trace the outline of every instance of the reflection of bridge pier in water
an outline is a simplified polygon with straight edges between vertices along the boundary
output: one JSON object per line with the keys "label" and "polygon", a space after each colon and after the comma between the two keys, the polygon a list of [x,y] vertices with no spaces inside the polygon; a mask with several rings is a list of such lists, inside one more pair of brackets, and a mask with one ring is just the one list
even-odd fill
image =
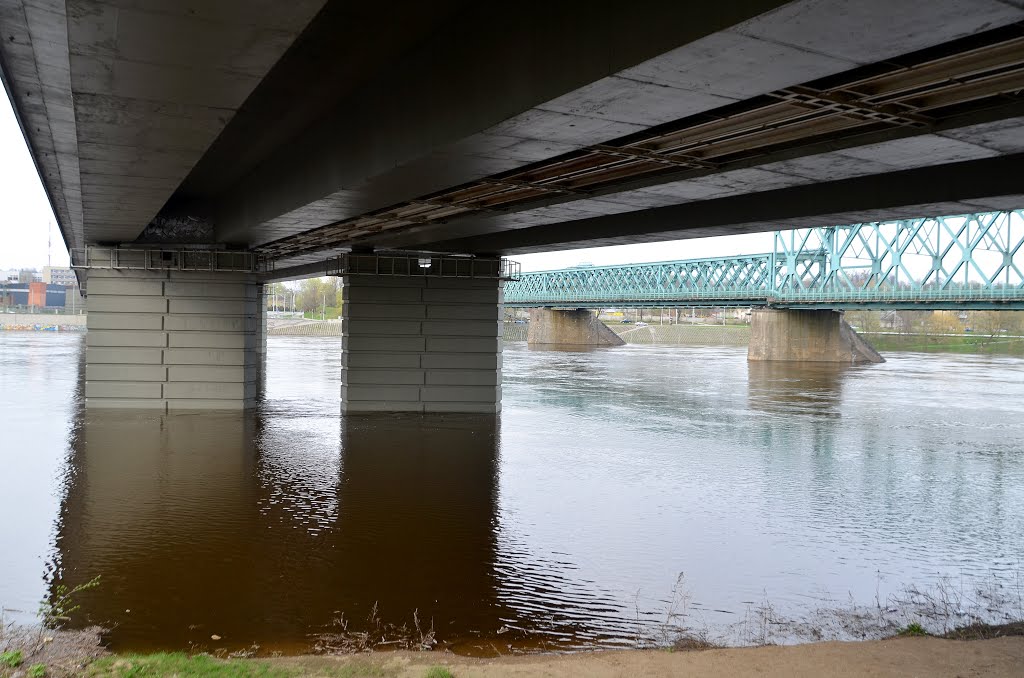
{"label": "reflection of bridge pier in water", "polygon": [[412,626],[414,610],[426,630],[433,622],[440,638],[493,633],[500,624],[494,576],[495,553],[497,422],[495,415],[446,417],[351,417],[333,430],[282,438],[253,413],[155,415],[106,410],[87,412],[81,420],[72,453],[72,476],[63,505],[55,559],[61,582],[72,586],[101,574],[101,586],[81,595],[82,608],[75,623],[99,623],[111,629],[109,638],[116,649],[182,648],[192,646],[240,648],[256,642],[267,649],[303,650],[341,614],[357,632],[376,603],[383,623]]}
{"label": "reflection of bridge pier in water", "polygon": [[190,643],[208,642],[211,634],[230,634],[234,621],[255,613],[251,600],[260,594],[253,585],[259,567],[269,565],[268,559],[253,557],[258,548],[253,538],[259,532],[258,491],[253,485],[255,421],[238,413],[187,415],[166,415],[120,410],[90,410],[80,416],[69,462],[70,476],[62,509],[55,554],[61,581],[71,587],[100,575],[101,586],[80,595],[76,623],[97,623],[109,629],[114,648],[188,647]]}
{"label": "reflection of bridge pier in water", "polygon": [[759,411],[765,414],[757,430],[756,447],[771,451],[764,461],[766,466],[781,469],[791,469],[810,464],[809,474],[815,490],[832,487],[837,466],[836,457],[840,450],[843,386],[845,380],[858,368],[835,363],[778,361],[749,361],[748,366],[748,405],[751,411]]}
{"label": "reflection of bridge pier in water", "polygon": [[819,362],[773,361],[749,361],[747,365],[748,373],[748,401],[751,408],[771,414],[791,414],[795,411],[822,417],[839,417],[842,394],[843,381],[856,367],[842,364]]}
{"label": "reflection of bridge pier in water", "polygon": [[341,501],[335,547],[344,554],[330,589],[337,595],[336,603],[358,629],[375,603],[384,622],[411,625],[415,610],[425,629],[433,625],[442,640],[478,634],[493,635],[500,625],[495,575],[499,430],[497,416],[468,414],[439,416],[401,415],[352,415],[344,420]]}

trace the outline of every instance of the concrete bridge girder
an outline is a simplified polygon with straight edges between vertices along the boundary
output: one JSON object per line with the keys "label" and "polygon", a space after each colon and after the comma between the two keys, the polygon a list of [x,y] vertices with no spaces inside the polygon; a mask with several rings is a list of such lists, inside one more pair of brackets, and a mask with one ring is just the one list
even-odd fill
{"label": "concrete bridge girder", "polygon": [[[150,236],[166,237],[180,219],[200,224],[210,240],[264,248],[285,263],[322,262],[327,250],[360,245],[462,252],[540,251],[574,243],[616,243],[771,228],[766,219],[795,218],[841,220],[840,213],[887,217],[911,204],[915,210],[996,208],[999,200],[1019,200],[1019,190],[999,180],[999,161],[1020,152],[1024,117],[1009,80],[1000,105],[932,121],[869,101],[807,87],[881,61],[897,66],[905,54],[961,40],[947,64],[954,72],[984,30],[1012,41],[1024,8],[1001,0],[825,1],[714,3],[630,3],[616,8],[615,21],[590,3],[572,1],[509,13],[503,7],[457,1],[379,6],[317,0],[288,3],[215,3],[189,12],[177,3],[47,2],[0,0],[4,77],[69,245],[131,240],[161,211]],[[685,137],[689,125],[739,114],[767,96],[777,105],[818,112],[845,107],[846,112],[822,128],[858,117],[873,122],[852,138],[829,138],[726,163],[705,150],[675,156],[644,144],[678,122]],[[662,169],[598,187],[572,181],[549,190],[527,175],[536,164],[572,162],[576,153],[604,155],[614,166],[652,163]],[[503,211],[467,200],[430,200],[468,182],[498,190]],[[935,165],[964,165],[941,181],[929,174],[895,176]],[[884,186],[825,184],[891,176]],[[659,210],[681,206],[696,208],[667,216]],[[750,213],[750,195],[764,211]],[[613,217],[631,211],[631,223]]]}

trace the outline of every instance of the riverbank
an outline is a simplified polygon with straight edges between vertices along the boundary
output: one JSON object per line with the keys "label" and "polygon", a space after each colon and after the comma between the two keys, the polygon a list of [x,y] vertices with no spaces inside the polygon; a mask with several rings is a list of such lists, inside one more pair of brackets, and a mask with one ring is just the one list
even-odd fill
{"label": "riverbank", "polygon": [[[285,678],[302,676],[355,678],[365,676],[380,678],[484,678],[542,676],[565,678],[572,676],[612,677],[627,676],[808,676],[967,676],[1018,677],[1024,664],[1024,636],[967,641],[924,637],[901,637],[878,641],[826,642],[793,646],[772,646],[691,651],[648,650],[592,652],[559,655],[541,654],[478,659],[437,652],[380,652],[340,656],[302,656],[259,659],[219,659],[206,655],[169,654],[109,656],[84,660],[70,674],[52,669],[38,675],[70,675],[109,678],[138,675],[191,677],[214,676]],[[0,668],[0,676],[15,676],[15,669]],[[21,665],[19,675],[31,675],[28,665]]]}
{"label": "riverbank", "polygon": [[0,331],[74,331],[83,332],[86,328],[86,314],[2,313],[0,317]]}
{"label": "riverbank", "polygon": [[[886,332],[861,332],[862,336],[880,351],[903,351],[978,354],[1024,355],[1024,337],[980,334],[973,335],[921,334]],[[642,325],[607,323],[628,344],[672,346],[747,346],[750,335],[750,325],[738,324],[729,325],[701,324]],[[0,330],[85,331],[86,315],[49,315],[9,314],[0,317]],[[269,336],[339,337],[342,333],[342,325],[339,321],[269,318],[267,326]],[[503,339],[506,343],[526,341],[529,324],[505,322],[503,326]]]}
{"label": "riverbank", "polygon": [[101,646],[102,629],[56,630],[10,625],[0,626],[0,678],[87,676],[95,678],[119,678],[131,676],[173,676],[177,678],[216,676],[275,678],[312,677],[441,678],[544,676],[559,678],[574,676],[686,676],[690,675],[763,676],[1019,676],[1024,663],[1024,621],[997,625],[973,624],[936,636],[925,635],[918,624],[906,627],[898,636],[880,640],[844,642],[833,641],[780,646],[717,647],[703,643],[678,641],[675,645],[658,649],[498,655],[486,658],[467,657],[440,651],[378,651],[320,655],[278,656],[251,658],[251,652],[232,655],[196,653],[111,654]]}
{"label": "riverbank", "polygon": [[966,334],[962,335],[891,333],[865,333],[860,333],[879,351],[900,351],[1011,355],[1024,355],[1024,337],[1004,335]]}
{"label": "riverbank", "polygon": [[424,678],[434,666],[448,672],[434,671],[434,677],[449,675],[459,678],[484,678],[540,676],[555,678],[586,676],[596,678],[630,676],[707,676],[756,677],[884,676],[1019,676],[1024,662],[1024,637],[978,641],[956,641],[933,638],[908,638],[848,643],[830,642],[796,646],[716,649],[692,652],[673,652],[662,650],[593,652],[566,655],[536,655],[480,659],[445,656],[432,656],[428,653],[397,653],[393,656],[281,658],[270,663],[270,667],[299,671],[298,675],[392,676],[396,678]]}

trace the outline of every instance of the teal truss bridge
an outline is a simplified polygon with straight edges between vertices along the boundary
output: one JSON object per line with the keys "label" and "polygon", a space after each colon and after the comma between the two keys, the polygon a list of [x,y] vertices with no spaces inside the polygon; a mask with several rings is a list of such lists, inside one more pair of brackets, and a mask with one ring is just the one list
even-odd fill
{"label": "teal truss bridge", "polygon": [[740,306],[813,309],[887,308],[894,309],[993,309],[1024,310],[1024,210],[1018,210],[777,231],[773,253],[731,257],[610,266],[582,266],[566,269],[522,274],[505,285],[506,307],[543,307]]}

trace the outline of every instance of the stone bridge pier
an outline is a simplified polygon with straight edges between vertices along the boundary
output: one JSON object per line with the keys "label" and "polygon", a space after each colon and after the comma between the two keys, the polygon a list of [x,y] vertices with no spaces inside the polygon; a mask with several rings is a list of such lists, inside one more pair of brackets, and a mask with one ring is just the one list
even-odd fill
{"label": "stone bridge pier", "polygon": [[530,322],[526,343],[533,345],[619,346],[625,343],[619,336],[598,319],[596,313],[584,308],[563,310],[548,308],[534,308],[529,310]]}
{"label": "stone bridge pier", "polygon": [[841,312],[830,310],[754,309],[752,314],[748,361],[794,361],[843,363],[852,364],[885,362],[884,358],[845,321]]}

